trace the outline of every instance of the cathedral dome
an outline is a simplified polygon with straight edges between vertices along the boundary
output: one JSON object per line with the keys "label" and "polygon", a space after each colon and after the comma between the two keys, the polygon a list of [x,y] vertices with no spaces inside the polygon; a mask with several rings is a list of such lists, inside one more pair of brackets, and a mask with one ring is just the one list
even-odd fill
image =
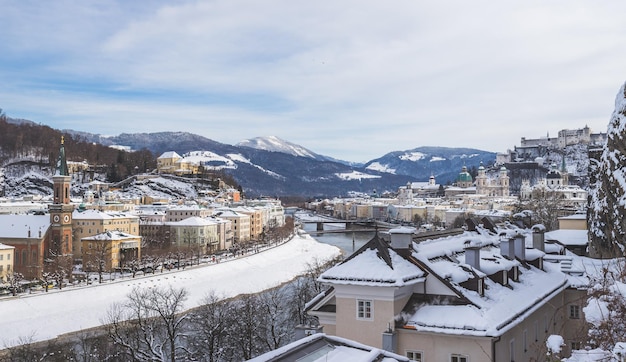
{"label": "cathedral dome", "polygon": [[472,177],[468,171],[466,166],[463,166],[462,170],[457,177],[457,182],[472,182]]}

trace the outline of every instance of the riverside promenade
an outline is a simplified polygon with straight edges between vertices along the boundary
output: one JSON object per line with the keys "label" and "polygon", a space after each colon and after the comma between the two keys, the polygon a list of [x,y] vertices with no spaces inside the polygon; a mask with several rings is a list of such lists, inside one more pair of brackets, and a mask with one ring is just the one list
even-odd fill
{"label": "riverside promenade", "polygon": [[110,307],[115,303],[124,301],[133,288],[149,288],[173,286],[177,288],[185,288],[188,292],[188,298],[185,303],[185,309],[191,309],[199,306],[203,298],[211,291],[227,299],[240,294],[258,293],[290,281],[307,271],[309,264],[330,260],[342,254],[337,247],[318,242],[306,233],[294,237],[281,245],[256,253],[214,264],[141,276],[132,279],[126,278],[107,283],[59,290],[10,298],[0,301],[3,327],[0,331],[0,349],[18,344],[20,339],[29,339],[33,342],[49,340],[64,334],[101,326]]}

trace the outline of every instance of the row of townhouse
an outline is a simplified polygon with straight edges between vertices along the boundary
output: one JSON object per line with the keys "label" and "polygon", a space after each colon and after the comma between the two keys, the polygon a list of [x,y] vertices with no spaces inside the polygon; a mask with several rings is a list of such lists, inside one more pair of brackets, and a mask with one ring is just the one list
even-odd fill
{"label": "row of townhouse", "polygon": [[[265,227],[270,224],[279,226],[284,224],[284,211],[279,202],[264,203],[259,202],[253,206],[241,206],[235,209],[200,208],[196,205],[155,205],[151,207],[143,206],[129,212],[103,211],[88,208],[83,204],[67,214],[63,221],[67,223],[72,237],[71,249],[72,257],[82,261],[84,265],[94,262],[95,257],[102,258],[102,251],[107,250],[106,267],[115,268],[122,267],[126,261],[140,258],[142,244],[158,241],[167,241],[179,248],[192,248],[206,253],[210,253],[228,249],[237,244],[259,239]],[[51,232],[54,222],[49,214],[39,213],[38,215],[26,214],[0,214],[0,243],[10,246],[13,257],[3,257],[4,262],[11,258],[12,264],[3,265],[0,259],[0,276],[13,270],[22,274],[28,279],[39,278],[44,270],[46,249],[52,238]]]}

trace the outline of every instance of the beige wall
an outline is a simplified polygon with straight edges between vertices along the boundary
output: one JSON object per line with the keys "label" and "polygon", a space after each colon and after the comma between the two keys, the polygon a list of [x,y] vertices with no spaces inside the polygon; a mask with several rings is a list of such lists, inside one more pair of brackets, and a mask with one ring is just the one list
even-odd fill
{"label": "beige wall", "polygon": [[[122,216],[103,219],[101,218],[83,218],[77,217],[72,220],[73,236],[74,240],[78,241],[84,238],[96,235],[108,231],[119,231],[133,235],[139,235],[139,217],[131,215],[127,215],[127,217]],[[77,242],[73,244],[73,250],[74,258],[82,258],[82,242]]]}
{"label": "beige wall", "polygon": [[14,247],[6,245],[0,244],[0,282],[5,282],[8,274],[14,271],[13,265],[14,261]]}
{"label": "beige wall", "polygon": [[574,230],[587,230],[587,220],[585,219],[575,219],[563,218],[559,218],[558,221],[559,225],[559,229]]}
{"label": "beige wall", "polygon": [[382,332],[390,322],[393,326],[394,306],[393,301],[388,301],[374,300],[368,297],[360,298],[361,299],[373,301],[373,315],[372,320],[357,320],[357,302],[355,298],[337,298],[336,303],[337,310],[336,335],[341,337],[350,339],[378,348],[382,348]]}
{"label": "beige wall", "polygon": [[[401,355],[406,355],[406,351],[418,351],[423,352],[423,361],[450,361],[450,357],[452,353],[469,356],[469,361],[491,361],[491,338],[487,337],[478,337],[451,335],[435,333],[419,333],[415,331],[406,329],[397,330],[398,343],[395,352]],[[506,359],[496,359],[496,361],[510,361]]]}

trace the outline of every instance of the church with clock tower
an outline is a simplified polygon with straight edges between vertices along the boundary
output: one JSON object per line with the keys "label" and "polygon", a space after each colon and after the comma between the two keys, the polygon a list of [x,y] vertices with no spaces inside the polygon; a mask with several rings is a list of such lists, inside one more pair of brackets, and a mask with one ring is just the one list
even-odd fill
{"label": "church with clock tower", "polygon": [[53,257],[62,256],[71,258],[72,254],[73,233],[72,232],[72,214],[74,207],[70,202],[70,195],[71,177],[68,169],[64,145],[64,139],[62,136],[60,149],[55,172],[53,176],[53,203],[49,206],[50,224],[50,232],[49,245],[46,251],[47,257]]}

